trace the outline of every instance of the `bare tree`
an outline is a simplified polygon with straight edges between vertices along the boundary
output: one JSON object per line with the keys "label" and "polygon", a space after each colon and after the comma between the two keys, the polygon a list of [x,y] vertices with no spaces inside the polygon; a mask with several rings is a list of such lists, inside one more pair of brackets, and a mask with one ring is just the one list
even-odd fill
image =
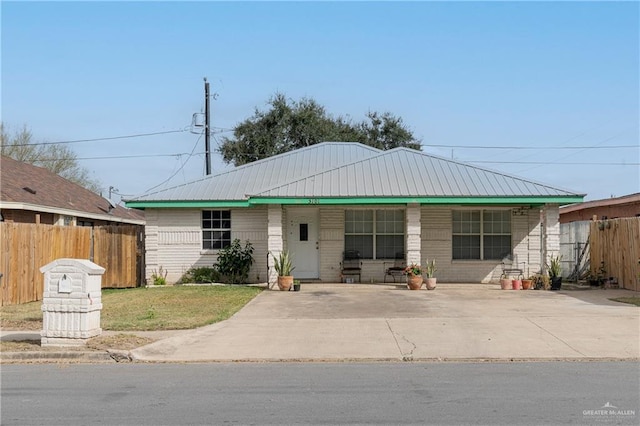
{"label": "bare tree", "polygon": [[26,125],[20,130],[10,135],[5,129],[4,124],[0,122],[0,153],[19,161],[45,168],[57,174],[94,192],[99,193],[101,189],[101,183],[90,176],[89,171],[78,163],[77,156],[69,146],[58,144],[39,144],[33,141],[33,135]]}

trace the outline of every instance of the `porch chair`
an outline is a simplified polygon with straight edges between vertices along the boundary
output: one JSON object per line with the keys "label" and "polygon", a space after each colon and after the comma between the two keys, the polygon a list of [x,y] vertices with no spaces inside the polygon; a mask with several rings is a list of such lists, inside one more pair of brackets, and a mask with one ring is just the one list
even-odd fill
{"label": "porch chair", "polygon": [[505,257],[502,261],[502,272],[503,276],[507,277],[515,274],[518,278],[523,279],[526,262],[518,262],[518,258],[516,254],[512,255],[510,254]]}
{"label": "porch chair", "polygon": [[383,268],[385,269],[384,282],[386,283],[387,277],[390,276],[393,280],[394,284],[396,281],[396,277],[403,277],[406,264],[404,253],[397,253],[394,262],[383,262]]}
{"label": "porch chair", "polygon": [[343,260],[341,263],[341,277],[354,276],[358,276],[358,282],[361,282],[361,274],[362,264],[360,252],[356,250],[346,250],[343,254]]}

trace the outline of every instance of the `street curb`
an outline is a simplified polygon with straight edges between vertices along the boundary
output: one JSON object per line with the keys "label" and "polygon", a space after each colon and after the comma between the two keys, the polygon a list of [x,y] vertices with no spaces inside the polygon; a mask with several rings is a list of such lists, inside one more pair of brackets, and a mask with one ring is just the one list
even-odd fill
{"label": "street curb", "polygon": [[109,362],[109,363],[120,362],[108,352],[69,351],[52,352],[30,351],[28,352],[3,352],[0,357],[1,363],[14,363],[29,362],[50,363],[73,362],[102,363]]}
{"label": "street curb", "polygon": [[197,360],[151,360],[137,357],[128,350],[109,349],[104,352],[75,351],[45,352],[30,351],[26,352],[3,352],[0,357],[1,362],[5,364],[18,363],[140,363],[154,364],[225,363],[509,363],[574,362],[640,362],[640,357],[623,358],[615,357],[579,357],[521,358],[514,357],[496,358],[470,358],[466,357],[454,358],[450,357],[418,358],[407,357],[403,358],[388,357],[378,358],[287,358],[260,359],[250,358],[241,359]]}
{"label": "street curb", "polygon": [[573,363],[582,362],[639,362],[640,358],[616,358],[612,357],[600,358],[562,358],[560,357],[548,358],[467,358],[463,357],[459,358],[391,358],[387,357],[377,358],[346,358],[342,359],[332,358],[282,358],[264,359],[260,358],[203,360],[152,360],[134,357],[130,360],[135,363],[158,364],[205,364],[210,363],[214,364],[223,363],[249,364],[268,363],[334,363],[338,364],[353,363],[468,363],[526,363],[569,362]]}

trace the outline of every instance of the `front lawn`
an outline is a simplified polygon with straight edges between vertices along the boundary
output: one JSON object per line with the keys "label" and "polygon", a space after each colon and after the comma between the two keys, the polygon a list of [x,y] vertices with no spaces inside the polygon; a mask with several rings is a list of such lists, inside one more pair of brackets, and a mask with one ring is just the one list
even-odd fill
{"label": "front lawn", "polygon": [[[222,321],[229,318],[262,291],[261,288],[245,286],[172,286],[157,288],[114,289],[102,290],[101,328],[105,330],[120,331],[146,331],[190,329]],[[6,330],[42,330],[41,301],[25,304],[0,307],[0,327]]]}
{"label": "front lawn", "polygon": [[614,298],[610,299],[610,300],[623,303],[631,304],[640,307],[640,297],[623,297],[619,298]]}

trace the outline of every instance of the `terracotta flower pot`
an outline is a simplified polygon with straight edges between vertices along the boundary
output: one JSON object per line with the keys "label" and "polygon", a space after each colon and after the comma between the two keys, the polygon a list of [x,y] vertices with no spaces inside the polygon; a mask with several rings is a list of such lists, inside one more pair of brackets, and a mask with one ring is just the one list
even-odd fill
{"label": "terracotta flower pot", "polygon": [[512,289],[515,290],[519,290],[521,289],[522,281],[518,279],[514,279],[513,281],[512,279]]}
{"label": "terracotta flower pot", "polygon": [[522,289],[524,290],[528,290],[532,288],[532,285],[533,281],[528,279],[524,279],[523,281],[522,279]]}
{"label": "terracotta flower pot", "polygon": [[436,287],[436,278],[426,278],[425,281],[426,286],[427,290],[434,290]]}
{"label": "terracotta flower pot", "polygon": [[511,288],[511,280],[507,278],[504,278],[500,280],[501,288],[503,290],[507,290]]}
{"label": "terracotta flower pot", "polygon": [[418,290],[422,287],[423,281],[423,277],[420,275],[415,275],[409,274],[407,277],[407,284],[409,289],[412,290]]}
{"label": "terracotta flower pot", "polygon": [[278,286],[281,291],[289,291],[292,285],[294,280],[293,276],[278,276],[277,280]]}

